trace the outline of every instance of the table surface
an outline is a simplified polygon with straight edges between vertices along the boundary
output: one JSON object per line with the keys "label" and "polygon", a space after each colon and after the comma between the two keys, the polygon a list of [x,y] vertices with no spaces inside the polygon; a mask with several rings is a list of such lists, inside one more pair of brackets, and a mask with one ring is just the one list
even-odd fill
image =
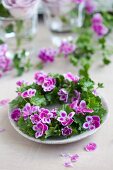
{"label": "table surface", "polygon": [[[109,111],[110,115],[109,119],[103,127],[95,134],[85,139],[78,142],[64,145],[44,145],[33,142],[26,139],[16,132],[11,125],[8,119],[7,113],[8,111],[8,106],[0,109],[0,128],[4,128],[7,130],[0,134],[0,170],[57,170],[61,170],[65,169],[62,158],[60,156],[61,153],[77,153],[80,157],[79,161],[74,164],[74,169],[79,170],[111,170],[113,166],[113,113],[112,115],[113,107],[113,94],[112,96],[113,88],[113,80],[112,76],[113,70],[113,62],[108,66],[102,66],[99,59],[98,62],[94,63],[90,72],[91,77],[97,82],[104,82],[105,88],[101,90],[102,95],[103,95],[108,103]],[[4,77],[0,80],[0,99],[8,98],[13,99],[15,96],[16,85],[16,81],[21,79],[21,80],[25,79],[27,81],[32,81],[35,70],[28,73],[26,73],[20,78],[15,77],[12,75],[8,75]],[[60,73],[71,72],[76,74],[77,68],[73,67],[67,60],[61,59],[57,59],[53,64],[49,64],[45,66],[44,71],[49,72],[56,72]],[[51,42],[50,35],[49,31],[42,25],[40,24],[37,36],[37,49],[44,46],[50,46]],[[96,151],[88,153],[89,152],[84,151],[84,146],[90,142],[95,142],[98,146]]]}

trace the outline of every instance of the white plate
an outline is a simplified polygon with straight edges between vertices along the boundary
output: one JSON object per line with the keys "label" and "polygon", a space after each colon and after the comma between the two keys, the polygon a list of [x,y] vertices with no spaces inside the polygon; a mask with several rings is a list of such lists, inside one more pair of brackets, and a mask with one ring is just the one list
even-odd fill
{"label": "white plate", "polygon": [[[17,132],[26,138],[30,140],[38,143],[47,144],[63,144],[75,142],[85,138],[91,135],[92,135],[100,129],[105,123],[108,118],[109,114],[108,113],[108,107],[106,102],[102,97],[102,102],[104,107],[107,111],[107,113],[105,117],[104,116],[104,121],[99,128],[98,128],[94,130],[85,132],[81,134],[73,136],[67,139],[61,139],[63,138],[59,139],[60,138],[52,139],[48,139],[44,141],[43,141],[39,139],[35,139],[34,137],[30,137],[22,132],[23,131],[20,131],[18,126],[16,124],[11,118],[10,113],[10,111],[8,112],[8,116],[11,124]],[[10,110],[10,108],[8,109]]]}

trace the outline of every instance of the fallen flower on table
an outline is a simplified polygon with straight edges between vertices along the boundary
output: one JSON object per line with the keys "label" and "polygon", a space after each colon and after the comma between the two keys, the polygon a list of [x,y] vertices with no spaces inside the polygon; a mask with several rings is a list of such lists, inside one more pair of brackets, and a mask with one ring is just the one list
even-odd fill
{"label": "fallen flower on table", "polygon": [[8,104],[10,101],[10,99],[3,99],[1,100],[0,101],[0,106],[4,106]]}
{"label": "fallen flower on table", "polygon": [[0,133],[5,131],[5,129],[4,128],[0,128]]}
{"label": "fallen flower on table", "polygon": [[87,152],[91,152],[96,150],[97,148],[97,147],[96,143],[92,143],[94,142],[87,144],[84,148]]}
{"label": "fallen flower on table", "polygon": [[76,154],[62,153],[59,155],[65,159],[64,162],[64,166],[67,167],[73,167],[73,162],[77,162],[79,158],[79,156],[80,155]]}

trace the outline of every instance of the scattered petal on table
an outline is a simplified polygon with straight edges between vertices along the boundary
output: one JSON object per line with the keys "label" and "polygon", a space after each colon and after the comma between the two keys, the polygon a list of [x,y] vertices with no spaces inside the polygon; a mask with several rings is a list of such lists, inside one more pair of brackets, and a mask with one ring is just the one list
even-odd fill
{"label": "scattered petal on table", "polygon": [[0,128],[0,133],[5,131],[5,129],[4,128]]}
{"label": "scattered petal on table", "polygon": [[2,99],[4,100],[0,100],[0,106],[4,106],[7,105],[10,101],[10,99]]}
{"label": "scattered petal on table", "polygon": [[92,143],[94,142],[87,144],[84,148],[85,150],[89,152],[94,151],[95,151],[97,147],[96,143]]}
{"label": "scattered petal on table", "polygon": [[69,157],[69,154],[67,153],[61,153],[60,156],[63,157]]}
{"label": "scattered petal on table", "polygon": [[66,162],[68,161],[64,162],[64,166],[67,167],[73,167],[73,164],[69,161],[70,162]]}
{"label": "scattered petal on table", "polygon": [[79,157],[79,155],[77,154],[74,154],[70,155],[71,162],[75,162],[78,161]]}

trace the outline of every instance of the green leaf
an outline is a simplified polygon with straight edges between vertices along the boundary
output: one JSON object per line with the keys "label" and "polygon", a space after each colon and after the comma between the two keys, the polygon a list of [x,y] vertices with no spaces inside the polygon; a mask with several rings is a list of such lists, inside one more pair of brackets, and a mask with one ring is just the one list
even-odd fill
{"label": "green leaf", "polygon": [[30,101],[33,105],[40,106],[46,106],[47,102],[46,104],[46,100],[44,96],[38,93],[36,93],[36,95],[31,98]]}
{"label": "green leaf", "polygon": [[1,38],[0,40],[0,45],[3,44],[4,44],[4,42]]}
{"label": "green leaf", "polygon": [[98,83],[98,88],[104,88],[104,84],[102,83]]}
{"label": "green leaf", "polygon": [[107,65],[111,63],[110,59],[106,57],[104,57],[103,62],[106,66]]}
{"label": "green leaf", "polygon": [[11,17],[11,16],[8,10],[5,8],[4,7],[0,1],[0,17]]}
{"label": "green leaf", "polygon": [[27,101],[23,100],[23,98],[19,96],[10,102],[10,106],[11,110],[17,108],[17,107],[22,108],[25,106],[26,102]]}
{"label": "green leaf", "polygon": [[5,29],[6,34],[7,33],[11,33],[15,31],[14,30],[13,24],[11,24],[7,25],[7,27]]}

